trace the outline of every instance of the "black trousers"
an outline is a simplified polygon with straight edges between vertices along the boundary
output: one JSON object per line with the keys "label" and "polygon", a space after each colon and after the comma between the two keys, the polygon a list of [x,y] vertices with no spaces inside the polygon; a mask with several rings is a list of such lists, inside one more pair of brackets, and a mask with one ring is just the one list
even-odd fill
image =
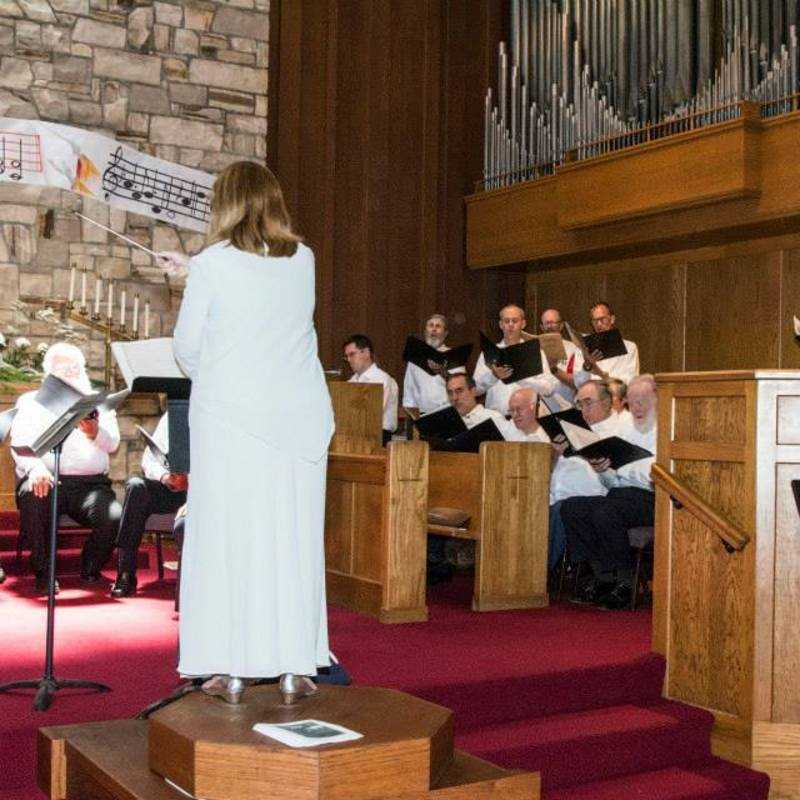
{"label": "black trousers", "polygon": [[187,492],[173,492],[160,482],[140,477],[132,477],[126,482],[125,495],[117,542],[119,547],[119,571],[135,573],[137,552],[142,539],[147,518],[153,513],[174,513],[186,502]]}
{"label": "black trousers", "polygon": [[[105,475],[87,476],[61,476],[59,485],[57,514],[67,514],[79,524],[91,528],[91,533],[84,544],[81,561],[83,574],[89,574],[99,571],[111,555],[116,540],[121,511],[121,507],[112,489],[110,478]],[[46,570],[49,545],[51,495],[41,498],[35,496],[27,478],[17,486],[16,500],[20,515],[20,532],[30,547],[30,562],[33,573],[40,574]]]}
{"label": "black trousers", "polygon": [[588,561],[592,566],[596,575],[606,577],[614,573],[620,578],[628,578],[632,572],[633,558],[627,534],[629,528],[654,525],[654,493],[640,488],[624,487],[610,490],[606,497],[574,497],[564,500],[561,506],[561,515],[573,561]]}

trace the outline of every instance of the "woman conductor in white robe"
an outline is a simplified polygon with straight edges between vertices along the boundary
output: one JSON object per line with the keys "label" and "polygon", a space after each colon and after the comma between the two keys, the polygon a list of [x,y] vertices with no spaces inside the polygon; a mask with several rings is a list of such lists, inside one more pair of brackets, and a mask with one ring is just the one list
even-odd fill
{"label": "woman conductor in white robe", "polygon": [[238,162],[225,169],[215,182],[208,246],[190,261],[187,284],[174,333],[175,358],[192,381],[190,428],[191,475],[182,569],[179,673],[188,676],[214,676],[202,688],[231,702],[239,702],[247,679],[278,677],[284,704],[317,690],[309,677],[329,664],[323,542],[327,450],[333,430],[332,408],[319,359],[313,316],[315,297],[315,265],[313,253],[292,231],[279,184],[268,168],[249,162]]}

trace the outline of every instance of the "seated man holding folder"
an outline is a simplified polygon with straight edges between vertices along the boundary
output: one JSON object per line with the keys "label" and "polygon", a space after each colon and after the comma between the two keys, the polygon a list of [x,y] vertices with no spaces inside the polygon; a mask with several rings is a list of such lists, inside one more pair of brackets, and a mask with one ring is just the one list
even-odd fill
{"label": "seated man holding folder", "polygon": [[110,596],[119,598],[134,595],[137,588],[136,566],[138,549],[141,543],[146,521],[151,514],[176,512],[187,502],[188,476],[184,473],[171,472],[164,456],[169,450],[169,416],[165,413],[160,419],[152,436],[152,444],[145,448],[141,461],[143,477],[132,477],[127,480],[118,537],[118,569],[116,579],[111,589]]}
{"label": "seated man holding folder", "polygon": [[[499,326],[503,333],[503,339],[495,345],[482,335],[482,351],[475,366],[474,377],[479,393],[485,394],[485,404],[488,409],[497,411],[504,417],[508,415],[508,400],[516,389],[527,386],[536,390],[539,394],[548,396],[559,387],[559,380],[552,375],[546,358],[542,358],[539,343],[535,336],[525,333],[526,319],[523,309],[515,305],[507,305],[499,311]],[[501,352],[507,348],[514,348],[514,356]],[[514,361],[519,364],[515,369],[503,361]]]}
{"label": "seated man holding folder", "polygon": [[[100,410],[83,419],[64,441],[60,465],[59,514],[67,514],[78,523],[93,529],[84,545],[81,558],[81,578],[86,583],[96,583],[100,578],[100,571],[114,548],[121,510],[108,477],[110,453],[115,452],[120,442],[120,434],[115,411]],[[20,515],[20,533],[29,543],[31,566],[36,579],[36,590],[41,593],[47,591],[47,564],[50,518],[50,494],[53,484],[53,454],[49,453],[41,458],[19,455],[12,447],[28,447],[37,436],[53,422],[53,414],[36,400],[37,391],[32,391],[19,398],[10,434],[17,481],[16,500]],[[89,395],[92,389],[86,370],[84,354],[74,345],[61,342],[50,346],[42,364],[45,375],[53,375],[79,392]]]}
{"label": "seated man holding folder", "polygon": [[616,318],[608,302],[601,301],[594,304],[590,310],[590,320],[594,333],[584,338],[584,348],[591,357],[585,358],[581,369],[575,373],[574,382],[577,387],[598,376],[601,380],[616,378],[628,384],[639,372],[639,358],[637,345],[632,341],[623,339],[616,326]]}
{"label": "seated man holding folder", "polygon": [[[609,490],[605,498],[570,498],[562,504],[561,513],[573,559],[589,561],[593,572],[593,579],[579,590],[578,601],[598,603],[609,609],[625,608],[630,600],[633,561],[627,533],[629,528],[654,525],[654,492],[650,477],[656,443],[656,385],[652,375],[642,375],[633,379],[629,385],[627,397],[631,418],[617,423],[616,436],[646,451],[648,455],[624,464],[615,470],[610,458],[595,459],[591,464]],[[579,394],[592,386],[594,382],[581,387]]]}

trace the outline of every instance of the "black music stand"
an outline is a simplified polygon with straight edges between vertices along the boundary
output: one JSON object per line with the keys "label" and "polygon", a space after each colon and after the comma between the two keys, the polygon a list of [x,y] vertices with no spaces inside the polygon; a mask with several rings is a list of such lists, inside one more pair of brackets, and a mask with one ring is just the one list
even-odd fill
{"label": "black music stand", "polygon": [[108,399],[105,392],[81,398],[71,405],[47,430],[42,433],[30,447],[14,447],[15,451],[26,456],[40,457],[50,451],[54,453],[54,465],[53,486],[51,492],[51,514],[49,538],[47,623],[44,674],[40,680],[22,680],[0,685],[0,693],[27,688],[36,688],[33,706],[35,710],[44,711],[50,707],[55,691],[67,688],[86,689],[99,692],[110,692],[110,687],[96,682],[70,679],[56,679],[54,672],[54,627],[56,563],[58,509],[58,494],[61,454],[64,441],[80,421]]}

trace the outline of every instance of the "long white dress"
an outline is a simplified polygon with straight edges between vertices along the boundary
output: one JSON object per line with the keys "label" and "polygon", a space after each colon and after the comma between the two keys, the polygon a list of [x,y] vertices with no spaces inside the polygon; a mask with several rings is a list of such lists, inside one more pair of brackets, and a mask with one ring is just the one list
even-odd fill
{"label": "long white dress", "polygon": [[324,514],[327,449],[333,430],[332,407],[319,360],[314,325],[314,255],[304,244],[291,258],[262,257],[239,251],[226,242],[209,247],[190,261],[188,281],[174,333],[175,356],[193,383],[189,414],[191,471],[182,569],[179,672],[184,675],[228,674],[243,677],[269,677],[288,672],[310,675],[329,663],[324,573]]}

